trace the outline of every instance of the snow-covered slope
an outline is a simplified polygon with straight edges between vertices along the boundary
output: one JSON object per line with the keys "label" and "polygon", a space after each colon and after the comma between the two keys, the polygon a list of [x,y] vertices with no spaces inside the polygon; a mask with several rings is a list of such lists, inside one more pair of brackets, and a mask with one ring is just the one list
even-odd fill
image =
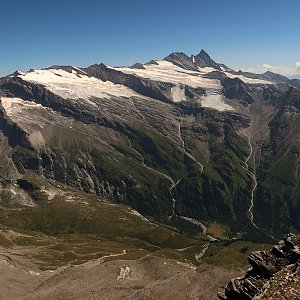
{"label": "snow-covered slope", "polygon": [[275,83],[267,80],[259,79],[258,79],[247,77],[243,75],[239,75],[233,74],[229,72],[223,72],[225,73],[227,77],[232,78],[239,78],[241,80],[245,83],[250,84],[273,84]]}
{"label": "snow-covered slope", "polygon": [[[177,66],[170,62],[166,61],[157,61],[157,64],[144,65],[145,69],[119,68],[114,68],[128,74],[134,74],[144,78],[148,78],[152,80],[160,81],[165,82],[169,82],[175,84],[182,84],[196,88],[200,87],[210,89],[216,89],[220,90],[222,87],[219,80],[209,79],[203,76],[206,72],[201,73],[184,69]],[[202,67],[203,71],[208,68],[203,68]]]}
{"label": "snow-covered slope", "polygon": [[135,96],[140,96],[132,90],[123,85],[113,83],[109,81],[105,82],[96,78],[82,75],[74,69],[71,73],[64,70],[58,69],[36,70],[19,75],[20,78],[26,81],[43,85],[49,90],[65,99],[81,99],[86,101],[92,105],[97,105],[92,101],[89,100],[92,98],[111,98],[112,96],[129,98]]}
{"label": "snow-covered slope", "polygon": [[156,61],[156,64],[152,64],[144,65],[144,69],[123,68],[114,68],[117,70],[127,74],[131,74],[157,81],[165,82],[174,84],[172,91],[173,102],[178,102],[186,100],[184,90],[184,86],[188,86],[194,88],[201,88],[206,91],[206,95],[201,97],[202,106],[216,109],[220,111],[233,110],[233,107],[225,103],[222,94],[222,86],[220,81],[216,79],[210,79],[205,77],[206,74],[215,70],[215,69],[209,67],[203,68],[199,67],[199,71],[193,71],[181,68],[168,61]]}
{"label": "snow-covered slope", "polygon": [[[223,68],[216,69],[215,66],[200,67],[195,65],[195,68],[188,69],[184,65],[180,66],[176,64],[176,61],[159,60],[144,65],[140,68],[124,67],[106,68],[112,72],[119,71],[109,79],[89,73],[87,69],[82,70],[76,67],[53,67],[49,69],[37,70],[26,72],[18,72],[17,77],[27,82],[40,84],[53,93],[65,99],[71,99],[94,108],[99,107],[99,101],[106,99],[110,100],[118,98],[126,98],[137,97],[145,99],[149,98],[149,94],[142,93],[140,89],[128,84],[128,80],[123,80],[121,76],[135,76],[144,79],[150,80],[153,82],[168,83],[169,87],[163,91],[166,98],[175,102],[188,101],[192,100],[200,103],[204,107],[212,108],[221,111],[234,110],[232,102],[228,101],[224,95],[222,76],[230,78],[239,78],[245,83],[250,85],[255,84],[274,84],[273,82],[261,79],[255,79],[240,75]],[[190,97],[187,88],[191,88],[194,95]],[[115,81],[114,76],[121,77]],[[124,75],[119,75],[121,71]],[[201,93],[196,89],[201,89]]]}
{"label": "snow-covered slope", "polygon": [[[122,84],[115,84],[110,81],[103,81],[97,78],[90,76],[82,70],[75,67],[71,67],[71,71],[57,68],[53,68],[41,70],[35,70],[27,72],[21,72],[16,76],[23,80],[31,83],[40,84],[53,93],[65,99],[80,100],[82,103],[96,107],[99,100],[104,98],[109,99],[117,97],[124,98],[136,97],[147,98]],[[225,103],[226,99],[222,94],[222,86],[219,80],[206,78],[205,75],[214,70],[211,68],[199,68],[199,71],[192,71],[181,68],[168,61],[158,61],[156,65],[145,65],[145,69],[114,68],[126,74],[132,74],[137,76],[155,81],[170,83],[174,85],[171,89],[170,94],[174,102],[179,102],[188,100],[185,94],[185,87],[187,86],[195,89],[200,88],[204,89],[207,93],[203,96],[199,96],[202,106],[216,109],[220,111],[233,110],[233,107]]]}
{"label": "snow-covered slope", "polygon": [[234,108],[228,104],[225,103],[225,97],[221,94],[217,92],[212,91],[208,91],[206,95],[206,96],[201,98],[201,102],[203,107],[208,107],[213,108],[219,111],[223,111],[234,110]]}
{"label": "snow-covered slope", "polygon": [[19,98],[15,98],[1,97],[1,104],[8,117],[14,122],[28,134],[28,137],[31,143],[37,148],[42,147],[46,144],[45,132],[53,132],[52,128],[66,128],[71,129],[74,121],[72,118],[69,118],[62,115],[50,108],[34,102],[35,101],[26,101]]}
{"label": "snow-covered slope", "polygon": [[9,117],[12,117],[16,115],[24,109],[28,109],[45,108],[40,104],[36,104],[38,103],[23,100],[19,98],[15,98],[1,97],[1,103],[6,112]]}

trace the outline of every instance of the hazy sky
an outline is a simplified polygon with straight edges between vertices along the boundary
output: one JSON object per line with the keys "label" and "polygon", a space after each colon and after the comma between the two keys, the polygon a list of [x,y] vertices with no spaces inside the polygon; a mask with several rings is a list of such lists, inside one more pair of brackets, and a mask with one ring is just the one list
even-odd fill
{"label": "hazy sky", "polygon": [[[39,68],[57,64],[84,66],[102,62],[108,65],[128,65],[138,61],[143,62],[164,57],[172,51],[183,51],[189,54],[197,54],[203,47],[217,62],[222,62],[235,69],[241,68],[261,72],[269,69],[289,75],[296,73],[296,63],[300,61],[300,0],[294,0],[254,0],[250,1],[238,0],[212,0],[208,1],[192,0],[82,0],[50,0],[0,0],[0,75],[4,75],[19,69]],[[298,68],[300,74],[300,62]]]}

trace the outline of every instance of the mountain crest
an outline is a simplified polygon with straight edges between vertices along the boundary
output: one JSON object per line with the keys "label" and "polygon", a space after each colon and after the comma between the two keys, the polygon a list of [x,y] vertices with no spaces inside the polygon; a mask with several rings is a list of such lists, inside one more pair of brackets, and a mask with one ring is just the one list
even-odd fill
{"label": "mountain crest", "polygon": [[191,70],[198,70],[198,67],[204,68],[206,67],[210,67],[218,70],[222,70],[221,69],[220,65],[213,60],[209,55],[207,52],[202,49],[197,55],[193,55],[189,56],[183,52],[174,52],[163,59],[167,61],[168,61],[180,67]]}
{"label": "mountain crest", "polygon": [[221,70],[221,69],[218,63],[217,63],[212,59],[211,58],[207,52],[202,49],[198,55],[194,56],[192,54],[192,61],[199,67],[211,67],[216,69]]}
{"label": "mountain crest", "polygon": [[163,59],[167,61],[168,61],[182,68],[190,70],[194,70],[197,71],[197,67],[192,60],[192,58],[187,55],[183,52],[174,52]]}

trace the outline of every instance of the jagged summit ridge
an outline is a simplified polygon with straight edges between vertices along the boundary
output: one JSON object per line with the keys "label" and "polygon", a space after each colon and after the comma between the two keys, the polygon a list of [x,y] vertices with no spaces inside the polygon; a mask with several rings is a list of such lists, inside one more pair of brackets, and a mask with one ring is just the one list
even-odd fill
{"label": "jagged summit ridge", "polygon": [[166,61],[168,61],[184,69],[193,70],[197,71],[197,67],[194,63],[192,59],[192,57],[190,57],[186,54],[183,52],[174,52],[163,59]]}
{"label": "jagged summit ridge", "polygon": [[221,70],[221,69],[220,65],[213,60],[206,51],[202,49],[197,55],[193,55],[189,56],[183,52],[174,52],[163,59],[170,62],[171,62],[176,65],[190,70],[198,70],[198,67],[202,68],[209,67],[213,68],[217,70]]}
{"label": "jagged summit ridge", "polygon": [[195,64],[199,67],[206,68],[204,67],[209,67],[214,68],[218,70],[221,70],[220,65],[213,60],[209,55],[209,54],[202,49],[198,55],[194,56],[192,54],[192,59]]}

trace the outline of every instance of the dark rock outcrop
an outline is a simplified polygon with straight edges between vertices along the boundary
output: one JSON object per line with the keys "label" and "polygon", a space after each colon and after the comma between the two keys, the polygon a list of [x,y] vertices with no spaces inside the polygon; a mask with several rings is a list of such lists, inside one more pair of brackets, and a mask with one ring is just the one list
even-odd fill
{"label": "dark rock outcrop", "polygon": [[185,53],[181,52],[176,52],[172,53],[163,59],[170,62],[184,69],[193,70],[197,71],[197,65],[193,62],[191,57],[187,56]]}
{"label": "dark rock outcrop", "polygon": [[158,63],[154,60],[150,60],[149,62],[145,63],[145,65],[158,65]]}
{"label": "dark rock outcrop", "polygon": [[290,80],[286,77],[279,74],[274,73],[269,71],[268,71],[263,74],[264,75],[266,79],[273,81],[280,82],[284,82],[288,83],[289,81]]}
{"label": "dark rock outcrop", "polygon": [[232,279],[226,287],[219,290],[218,295],[219,299],[226,300],[274,299],[300,299],[300,234],[288,234],[285,239],[281,241],[269,251],[258,251],[253,253],[249,256],[248,260],[252,267],[246,274],[244,277]]}
{"label": "dark rock outcrop", "polygon": [[192,60],[193,59],[195,64],[199,67],[210,67],[214,68],[218,70],[221,70],[221,68],[219,64],[217,63],[212,59],[211,58],[208,53],[207,53],[202,49],[198,55],[194,56],[192,56]]}
{"label": "dark rock outcrop", "polygon": [[206,67],[210,67],[221,71],[221,66],[217,63],[202,49],[199,54],[195,55],[189,56],[182,52],[176,52],[172,53],[163,59],[170,62],[182,68],[190,70],[198,71],[198,67],[204,68]]}
{"label": "dark rock outcrop", "polygon": [[288,82],[293,86],[299,88],[300,88],[300,80],[298,79],[292,79]]}
{"label": "dark rock outcrop", "polygon": [[9,145],[12,147],[16,147],[14,146],[20,145],[25,148],[31,149],[31,146],[28,138],[28,134],[23,130],[15,123],[11,121],[7,115],[5,113],[1,104],[0,105],[0,126],[1,130],[8,139]]}
{"label": "dark rock outcrop", "polygon": [[222,84],[224,89],[224,95],[229,99],[239,99],[242,104],[246,105],[251,104],[254,102],[254,98],[252,97],[248,91],[247,85],[241,80],[238,78],[232,78],[234,79],[228,78],[223,78],[221,81]]}
{"label": "dark rock outcrop", "polygon": [[145,69],[144,65],[140,63],[136,63],[134,64],[129,68],[136,69]]}

